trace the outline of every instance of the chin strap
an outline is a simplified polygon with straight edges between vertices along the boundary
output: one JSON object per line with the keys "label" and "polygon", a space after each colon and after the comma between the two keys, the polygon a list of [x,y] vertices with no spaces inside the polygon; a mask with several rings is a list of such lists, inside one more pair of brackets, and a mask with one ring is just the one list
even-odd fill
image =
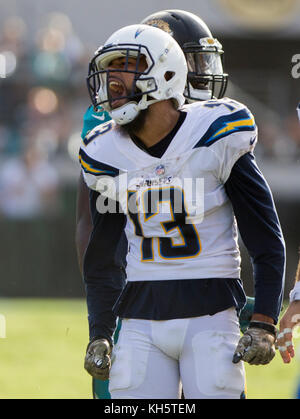
{"label": "chin strap", "polygon": [[[118,108],[109,111],[104,105],[103,107],[108,110],[110,116],[118,125],[125,125],[133,121],[137,117],[141,110],[145,110],[151,105],[160,101],[160,99],[151,98],[145,94],[142,98],[139,103],[133,102],[134,101],[129,102]],[[170,88],[166,95],[166,99],[172,99],[176,101],[176,105],[177,109],[181,107],[184,103],[184,99],[183,95],[179,94],[174,94]]]}
{"label": "chin strap", "polygon": [[159,101],[160,100],[154,99],[149,100],[144,99],[144,95],[142,100],[138,103],[132,101],[127,103],[120,107],[109,111],[109,114],[114,121],[119,125],[125,125],[131,122],[137,117],[141,110],[147,109],[150,105]]}
{"label": "chin strap", "polygon": [[122,106],[113,110],[109,111],[109,114],[112,119],[119,125],[124,125],[129,123],[135,119],[138,115],[140,111],[137,104],[134,102],[129,102]]}

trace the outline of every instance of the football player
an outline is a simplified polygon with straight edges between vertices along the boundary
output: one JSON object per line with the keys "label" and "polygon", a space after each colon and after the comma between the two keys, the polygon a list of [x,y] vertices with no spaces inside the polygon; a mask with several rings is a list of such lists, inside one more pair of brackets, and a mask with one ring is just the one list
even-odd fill
{"label": "football player", "polygon": [[[282,302],[285,249],[281,230],[270,190],[255,162],[253,152],[258,137],[254,117],[244,105],[229,99],[207,101],[184,105],[187,70],[185,57],[178,43],[167,32],[145,25],[132,25],[115,32],[92,59],[89,86],[94,107],[103,106],[113,120],[95,128],[85,138],[79,154],[85,181],[91,189],[100,192],[97,202],[98,212],[109,210],[126,222],[125,230],[129,245],[127,260],[127,283],[115,305],[116,280],[109,277],[104,281],[85,278],[91,336],[85,360],[85,369],[96,378],[107,379],[110,371],[110,391],[113,398],[178,398],[182,381],[185,398],[238,398],[244,395],[244,372],[242,360],[254,364],[268,364],[275,355],[276,324]],[[237,241],[237,226],[253,261],[255,285],[255,310],[245,335],[240,340],[237,313],[245,304],[245,296],[240,279],[240,256]],[[112,334],[116,325],[114,315],[123,319],[119,339],[114,351],[111,371]],[[103,248],[107,237],[102,237]]]}
{"label": "football player", "polygon": [[[173,36],[185,52],[189,68],[186,88],[184,94],[188,102],[223,97],[226,90],[228,75],[224,73],[222,63],[223,52],[220,43],[214,39],[207,25],[197,16],[191,13],[180,10],[166,10],[152,14],[143,20],[142,23],[157,27],[167,32]],[[124,276],[125,259],[127,251],[125,235],[122,235],[123,227],[123,222],[108,214],[100,214],[94,209],[98,193],[93,191],[88,192],[88,189],[80,175],[78,190],[76,243],[80,268],[85,277],[91,278],[106,277],[111,266],[118,278]],[[85,113],[82,134],[82,139],[95,127],[110,120],[109,114],[101,107],[91,105]],[[114,251],[113,246],[108,246],[112,251],[108,252],[101,247],[101,238],[107,234],[105,230],[111,223],[115,233],[110,240],[114,239],[115,243],[119,243],[118,252]],[[240,324],[242,332],[247,329],[253,310],[253,299],[247,297],[247,304],[240,316]],[[93,393],[95,398],[109,398],[108,382],[93,379]],[[210,41],[202,45],[198,43],[200,39]],[[116,341],[120,325],[119,321],[114,340]],[[91,219],[90,209],[93,215],[93,223]],[[119,241],[117,235],[118,230],[120,236]],[[89,71],[93,74],[91,67]]]}

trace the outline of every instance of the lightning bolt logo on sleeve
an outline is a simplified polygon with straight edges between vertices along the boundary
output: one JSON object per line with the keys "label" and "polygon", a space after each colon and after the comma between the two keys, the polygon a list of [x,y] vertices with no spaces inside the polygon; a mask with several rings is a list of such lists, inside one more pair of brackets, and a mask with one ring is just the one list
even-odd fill
{"label": "lightning bolt logo on sleeve", "polygon": [[196,149],[198,147],[204,146],[208,147],[217,141],[233,133],[243,131],[256,131],[256,126],[254,118],[250,112],[245,109],[239,111],[229,115],[225,115],[220,117],[213,122],[197,144],[195,145]]}

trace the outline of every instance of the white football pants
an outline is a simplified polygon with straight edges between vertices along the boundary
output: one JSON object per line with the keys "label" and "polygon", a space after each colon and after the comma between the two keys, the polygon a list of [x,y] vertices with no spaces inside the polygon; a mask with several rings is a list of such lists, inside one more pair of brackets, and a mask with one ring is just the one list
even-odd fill
{"label": "white football pants", "polygon": [[243,363],[233,364],[232,358],[240,336],[238,320],[235,309],[231,308],[211,316],[204,316],[192,318],[157,321],[130,319],[123,319],[118,342],[113,350],[109,389],[112,399],[178,399],[181,395],[181,384],[186,399],[210,399],[239,398],[245,389],[245,376]]}

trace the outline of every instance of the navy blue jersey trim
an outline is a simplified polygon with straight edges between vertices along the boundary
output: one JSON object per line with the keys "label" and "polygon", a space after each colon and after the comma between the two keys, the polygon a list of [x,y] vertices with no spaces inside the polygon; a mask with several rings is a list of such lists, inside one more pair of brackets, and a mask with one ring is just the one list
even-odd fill
{"label": "navy blue jersey trim", "polygon": [[262,174],[256,164],[254,156],[250,153],[247,153],[238,160],[233,167],[229,178],[225,184],[225,190],[231,202],[238,226],[241,237],[249,253],[254,269],[255,293],[255,313],[263,314],[273,318],[277,324],[281,307],[284,287],[285,263],[285,247],[284,240],[272,195],[268,185]]}
{"label": "navy blue jersey trim", "polygon": [[225,310],[231,307],[235,307],[238,314],[244,306],[246,302],[246,297],[240,280],[232,278],[211,278],[207,279],[186,279],[150,281],[144,281],[128,282],[117,301],[114,307],[114,313],[121,318],[129,318],[153,320],[165,320],[212,315]]}
{"label": "navy blue jersey trim", "polygon": [[203,147],[203,146],[208,147],[215,143],[217,141],[233,133],[243,131],[253,131],[257,128],[253,117],[249,111],[245,109],[240,110],[240,111],[227,115],[222,116],[215,120],[210,126],[206,132],[194,147],[194,148]]}
{"label": "navy blue jersey trim", "polygon": [[80,149],[79,156],[79,160],[82,167],[85,172],[88,173],[96,175],[106,175],[110,176],[115,177],[119,175],[119,170],[116,168],[112,166],[105,164],[93,159],[84,152],[83,149]]}

